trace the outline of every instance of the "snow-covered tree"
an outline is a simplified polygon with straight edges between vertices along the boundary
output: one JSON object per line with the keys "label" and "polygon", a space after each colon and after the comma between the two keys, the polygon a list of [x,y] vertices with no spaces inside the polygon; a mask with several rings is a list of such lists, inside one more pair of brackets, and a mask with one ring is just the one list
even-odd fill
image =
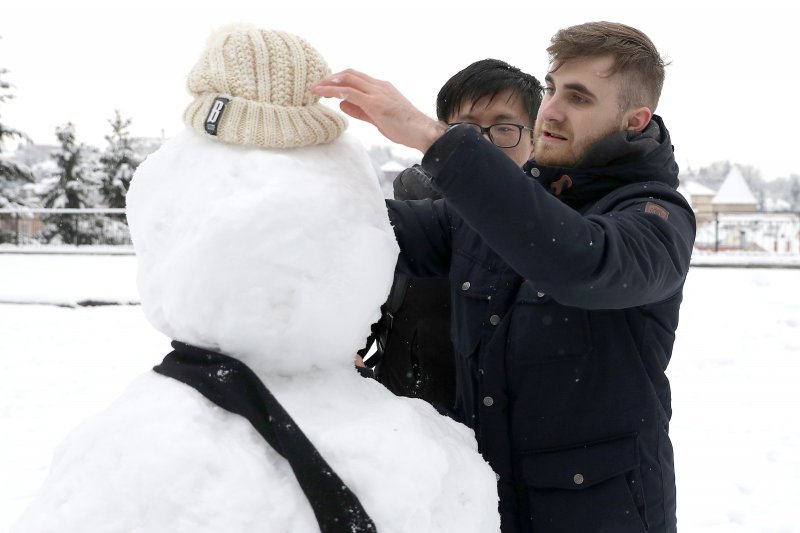
{"label": "snow-covered tree", "polygon": [[70,122],[56,129],[56,136],[61,147],[52,154],[56,167],[51,179],[52,183],[45,194],[43,203],[45,207],[60,208],[77,208],[90,207],[88,202],[91,192],[91,168],[86,165],[83,159],[83,147],[77,144],[74,125]]}
{"label": "snow-covered tree", "polygon": [[[25,166],[3,156],[7,140],[16,139],[28,139],[24,133],[9,127],[0,120],[0,208],[25,205],[24,195],[22,191],[23,185],[32,181],[31,171]],[[0,104],[14,97],[10,90],[12,85],[2,78],[8,70],[0,68]]]}
{"label": "snow-covered tree", "polygon": [[112,133],[104,137],[109,144],[99,158],[100,165],[99,169],[101,182],[100,191],[106,206],[114,208],[125,208],[125,195],[126,195],[134,172],[141,160],[140,156],[132,149],[133,139],[129,136],[128,128],[131,123],[131,118],[123,119],[119,110],[115,110],[115,118],[108,121],[112,128]]}
{"label": "snow-covered tree", "polygon": [[796,211],[800,211],[800,175],[792,174],[788,179],[789,184],[787,197],[792,209]]}
{"label": "snow-covered tree", "polygon": [[779,211],[791,211],[800,212],[800,175],[796,174],[791,174],[790,176],[777,178],[767,182],[768,193],[772,201],[773,209]]}
{"label": "snow-covered tree", "polygon": [[[76,142],[75,128],[71,122],[55,129],[60,148],[51,154],[56,166],[48,180],[43,197],[43,206],[51,208],[69,208],[76,209],[95,206],[92,200],[96,195],[96,183],[93,178],[95,164],[91,160],[91,151]],[[80,227],[80,218],[74,215],[70,217],[62,216],[55,217],[56,221],[48,226],[44,233],[45,239],[50,242],[59,240],[64,243],[81,244],[92,242],[92,229]]]}

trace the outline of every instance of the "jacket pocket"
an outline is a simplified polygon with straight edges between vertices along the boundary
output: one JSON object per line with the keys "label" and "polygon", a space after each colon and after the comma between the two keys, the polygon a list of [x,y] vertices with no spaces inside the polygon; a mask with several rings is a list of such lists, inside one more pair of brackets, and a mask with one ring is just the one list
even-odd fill
{"label": "jacket pocket", "polygon": [[575,447],[529,453],[523,457],[522,464],[523,474],[528,496],[531,526],[534,531],[548,533],[582,531],[617,533],[641,533],[647,531],[636,435],[625,436]]}
{"label": "jacket pocket", "polygon": [[464,357],[470,356],[475,350],[480,340],[484,325],[488,318],[488,312],[491,300],[496,291],[497,274],[483,264],[459,249],[454,256],[450,275],[452,295],[452,316],[451,327],[453,343],[456,353]]}
{"label": "jacket pocket", "polygon": [[520,288],[514,307],[510,325],[507,347],[511,361],[515,364],[533,364],[587,355],[592,349],[591,332],[587,310],[562,305],[545,293],[537,291],[527,280]]}

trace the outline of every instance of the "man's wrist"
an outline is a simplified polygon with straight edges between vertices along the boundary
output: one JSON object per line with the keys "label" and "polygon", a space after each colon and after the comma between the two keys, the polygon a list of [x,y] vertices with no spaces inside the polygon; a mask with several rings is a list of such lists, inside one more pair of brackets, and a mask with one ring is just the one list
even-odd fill
{"label": "man's wrist", "polygon": [[441,122],[431,120],[427,126],[420,140],[420,145],[416,147],[424,154],[447,130],[447,125]]}
{"label": "man's wrist", "polygon": [[[450,165],[451,157],[466,143],[471,143],[480,142],[481,135],[473,130],[468,125],[456,125],[449,127],[443,123],[439,123],[442,127],[441,133],[435,143],[429,146],[423,156],[421,163],[421,167],[427,175],[431,176],[433,188],[441,192],[442,189],[439,183],[439,179],[444,168]],[[463,165],[463,157],[461,157],[462,163]]]}

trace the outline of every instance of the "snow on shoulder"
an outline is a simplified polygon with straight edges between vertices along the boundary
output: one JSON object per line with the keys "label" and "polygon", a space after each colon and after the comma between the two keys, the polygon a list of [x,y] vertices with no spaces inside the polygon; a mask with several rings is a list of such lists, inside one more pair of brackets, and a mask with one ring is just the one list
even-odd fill
{"label": "snow on shoulder", "polygon": [[[478,452],[472,430],[440,415],[422,400],[395,397],[374,380],[362,378],[353,368],[354,352],[362,346],[391,285],[398,249],[376,176],[360,143],[343,132],[345,120],[320,105],[307,89],[328,71],[317,52],[296,35],[238,26],[214,34],[188,81],[194,100],[184,116],[188,129],[166,143],[137,169],[127,198],[129,223],[139,265],[138,284],[144,312],[155,327],[177,341],[237,359],[251,368],[358,500],[380,533],[496,533],[499,529],[495,475]],[[161,373],[149,372],[139,377],[109,409],[79,426],[59,448],[44,486],[11,532],[16,533],[140,532],[189,531],[194,533],[313,532],[321,528],[290,464],[265,440],[248,419],[218,407],[197,389]],[[228,372],[207,374],[224,389]]]}

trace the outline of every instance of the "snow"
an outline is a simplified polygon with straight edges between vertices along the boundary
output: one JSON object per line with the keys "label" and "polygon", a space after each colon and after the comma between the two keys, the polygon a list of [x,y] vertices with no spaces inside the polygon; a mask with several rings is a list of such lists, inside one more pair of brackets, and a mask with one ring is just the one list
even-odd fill
{"label": "snow", "polygon": [[758,201],[751,191],[738,167],[732,166],[725,179],[712,200],[712,204],[717,205],[723,204],[726,205],[757,205]]}
{"label": "snow", "polygon": [[681,186],[685,188],[688,193],[692,196],[714,196],[715,192],[711,188],[707,187],[696,181],[690,180],[681,181]]}
{"label": "snow", "polygon": [[[353,355],[362,345],[391,285],[398,249],[375,172],[361,144],[346,134],[330,144],[287,150],[267,150],[222,144],[189,130],[166,142],[139,167],[127,196],[127,213],[136,256],[64,256],[0,254],[4,278],[16,281],[0,292],[0,301],[29,305],[0,304],[0,319],[12,330],[3,336],[2,435],[15,435],[2,459],[4,526],[15,522],[12,533],[170,531],[243,533],[262,528],[272,531],[314,531],[319,526],[289,466],[243,418],[215,407],[195,389],[148,370],[169,352],[168,337],[241,359],[258,375],[361,503],[382,533],[425,532],[490,533],[498,530],[496,475],[478,452],[472,430],[440,415],[422,400],[395,397],[375,381],[363,378],[353,370]],[[131,302],[138,291],[142,306],[84,307],[87,302]],[[42,306],[50,293],[56,306]]]}
{"label": "snow", "polygon": [[4,281],[0,295],[0,303],[44,304],[74,307],[87,302],[124,304],[141,302],[136,285],[136,261],[133,255],[122,255],[78,254],[71,251],[44,255],[5,253],[0,256],[1,271]]}
{"label": "snow", "polygon": [[382,165],[380,168],[380,171],[385,173],[392,172],[398,173],[404,171],[407,167],[393,160],[390,160]]}
{"label": "snow", "polygon": [[668,372],[672,384],[674,413],[671,429],[676,456],[679,528],[684,531],[708,533],[769,532],[798,532],[800,528],[796,506],[800,476],[800,416],[800,397],[796,394],[800,373],[800,269],[774,269],[692,268],[689,274],[672,363]]}
{"label": "snow", "polygon": [[[784,533],[800,531],[795,503],[800,475],[800,422],[800,397],[796,392],[800,371],[800,269],[730,268],[720,264],[718,268],[692,267],[688,278],[674,353],[668,372],[672,383],[674,412],[671,433],[675,447],[678,488],[678,517],[680,530],[695,533]],[[44,481],[55,449],[72,427],[106,408],[136,377],[157,363],[169,350],[168,339],[148,324],[139,306],[118,306],[69,308],[46,305],[0,305],[0,354],[0,435],[4,435],[0,461],[0,531],[5,532],[31,500],[34,492]],[[0,284],[0,301],[46,301],[46,294],[54,294],[53,303],[94,299],[127,302],[135,285],[131,275],[137,258],[125,257],[0,254],[0,272],[15,282]],[[421,465],[428,465],[427,451],[418,448],[414,453]],[[355,452],[369,448],[362,439]]]}
{"label": "snow", "polygon": [[[473,430],[445,417],[421,400],[396,397],[374,380],[362,378],[353,367],[354,354],[363,344],[390,289],[399,251],[377,175],[362,144],[350,133],[339,134],[346,121],[332,110],[325,111],[336,127],[306,109],[319,101],[307,89],[330,71],[321,56],[301,39],[248,26],[230,26],[211,35],[191,88],[197,104],[221,90],[232,105],[211,136],[190,127],[165,142],[139,165],[125,198],[127,219],[136,255],[136,272],[120,267],[126,257],[93,257],[115,276],[77,280],[88,258],[61,256],[62,271],[38,270],[15,255],[0,256],[11,264],[2,277],[11,286],[0,298],[0,320],[17,328],[2,337],[2,394],[0,406],[4,443],[10,442],[8,475],[3,475],[3,500],[9,500],[13,511],[2,511],[14,533],[101,531],[105,533],[311,531],[318,529],[316,517],[290,466],[243,417],[215,406],[205,395],[177,380],[148,370],[170,350],[163,343],[168,338],[237,358],[256,374],[358,500],[381,533],[493,533],[499,529],[496,475],[478,452]],[[119,358],[130,361],[139,373],[124,372],[130,383],[88,410],[70,409],[88,417],[54,448],[55,437],[77,421],[67,416],[51,425],[61,406],[84,396],[85,381],[107,381],[103,375],[85,369],[119,372]],[[43,445],[53,460],[45,477],[44,460],[19,472],[20,459]],[[115,301],[130,304],[138,293],[142,308],[116,306],[111,317],[96,305]],[[51,336],[81,315],[68,331],[80,347]],[[94,331],[111,323],[127,331],[118,337]],[[158,333],[142,334],[142,314]],[[52,293],[43,288],[42,279],[59,279]],[[277,137],[295,148],[278,149]],[[250,68],[268,59],[270,69]],[[71,125],[58,134],[73,134]]]}
{"label": "snow", "polygon": [[[800,268],[800,254],[760,252],[738,251],[730,251],[723,253],[717,253],[709,251],[702,251],[694,250],[692,258],[692,266],[715,267],[726,267],[735,266],[745,268]],[[797,241],[792,242],[796,251]]]}
{"label": "snow", "polygon": [[[146,315],[160,331],[183,342],[235,355],[258,373],[291,374],[314,367],[346,366],[350,361],[340,355],[359,347],[391,285],[398,249],[375,173],[360,143],[348,134],[329,144],[281,150],[249,148],[214,141],[188,130],[165,143],[138,168],[127,197],[130,230],[139,261],[138,283]],[[289,357],[300,345],[305,347],[301,357]]]}

